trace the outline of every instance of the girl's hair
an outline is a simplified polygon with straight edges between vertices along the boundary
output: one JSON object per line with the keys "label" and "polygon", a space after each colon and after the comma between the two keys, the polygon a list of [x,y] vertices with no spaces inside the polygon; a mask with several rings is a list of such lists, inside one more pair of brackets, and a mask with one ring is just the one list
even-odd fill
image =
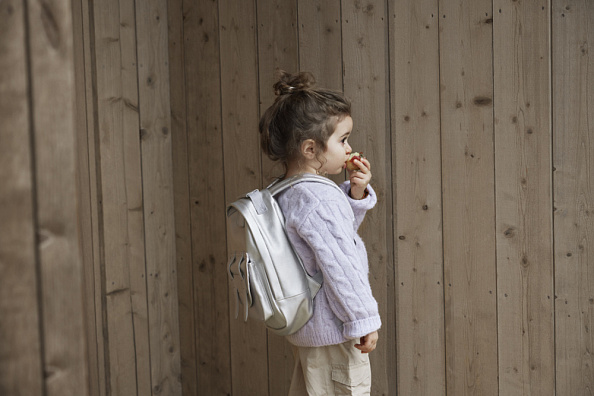
{"label": "girl's hair", "polygon": [[259,127],[261,138],[261,147],[271,160],[282,162],[286,169],[290,161],[299,158],[301,143],[308,139],[312,139],[316,144],[316,155],[319,159],[319,154],[327,148],[327,141],[334,131],[338,122],[351,115],[351,104],[342,93],[322,88],[315,88],[315,79],[311,73],[301,72],[293,75],[279,69],[279,80],[273,85],[276,96],[275,101],[266,111],[260,120]]}

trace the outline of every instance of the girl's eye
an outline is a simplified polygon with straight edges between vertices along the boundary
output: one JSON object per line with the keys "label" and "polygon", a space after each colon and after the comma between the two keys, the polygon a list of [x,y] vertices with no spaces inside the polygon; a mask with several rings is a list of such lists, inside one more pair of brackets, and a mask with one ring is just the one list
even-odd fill
{"label": "girl's eye", "polygon": [[344,142],[345,144],[348,138],[346,137],[344,138],[343,138],[341,142],[344,144]]}

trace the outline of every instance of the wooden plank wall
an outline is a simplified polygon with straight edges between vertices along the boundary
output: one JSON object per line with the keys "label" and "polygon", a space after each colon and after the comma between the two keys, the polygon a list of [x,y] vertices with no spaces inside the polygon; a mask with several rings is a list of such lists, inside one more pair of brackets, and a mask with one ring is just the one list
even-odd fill
{"label": "wooden plank wall", "polygon": [[[526,394],[553,395],[555,387],[554,305],[552,228],[553,198],[551,175],[552,170],[551,109],[551,84],[550,5],[543,0],[519,3],[494,1],[494,53],[501,55],[494,58],[495,179],[497,263],[499,389],[501,394],[517,395]],[[558,392],[564,394],[562,387]]]}
{"label": "wooden plank wall", "polygon": [[[0,219],[3,225],[0,235],[0,265],[3,275],[0,282],[0,313],[4,319],[0,322],[0,333],[4,341],[0,347],[0,389],[5,393],[15,394],[20,391],[40,395],[44,387],[42,375],[43,371],[38,283],[38,268],[36,248],[36,229],[34,207],[35,198],[33,173],[29,86],[27,42],[26,11],[20,2],[4,4],[0,9],[0,54],[0,115],[0,178],[2,185],[0,204]],[[14,134],[10,131],[20,131]]]}
{"label": "wooden plank wall", "polygon": [[373,183],[381,199],[361,228],[370,256],[370,278],[383,320],[378,350],[372,354],[374,395],[589,395],[594,387],[593,191],[594,179],[594,58],[590,53],[594,5],[586,0],[266,0],[72,1],[19,2],[0,1],[0,223],[0,394],[161,395],[284,395],[289,388],[293,362],[291,346],[256,323],[236,321],[226,273],[227,237],[224,205],[283,172],[260,153],[257,126],[260,115],[273,102],[274,68],[313,71],[320,85],[344,91],[353,101],[354,147],[365,152],[373,165]]}
{"label": "wooden plank wall", "polygon": [[496,274],[497,270],[494,221],[496,217],[494,176],[493,115],[492,19],[491,0],[441,1],[439,5],[440,48],[442,193],[445,317],[446,387],[448,394],[472,394],[491,395],[498,394]]}
{"label": "wooden plank wall", "polygon": [[390,37],[399,37],[390,41],[390,91],[400,93],[392,96],[391,130],[399,132],[392,137],[392,175],[394,236],[393,241],[396,254],[394,262],[397,316],[394,325],[396,332],[395,342],[397,346],[396,375],[398,379],[396,389],[399,394],[437,395],[445,394],[445,350],[442,211],[440,117],[439,19],[438,4],[436,0],[420,1],[412,0],[390,10]]}
{"label": "wooden plank wall", "polygon": [[592,353],[594,349],[594,275],[592,271],[594,260],[594,190],[594,147],[593,130],[594,110],[592,106],[594,95],[594,55],[589,53],[589,46],[594,40],[592,25],[594,18],[594,3],[586,1],[555,1],[552,8],[553,88],[553,154],[552,158],[554,206],[554,265],[555,363],[557,394],[580,395],[591,393],[594,388],[594,359]]}
{"label": "wooden plank wall", "polygon": [[180,324],[189,349],[182,351],[183,391],[203,390],[209,394],[285,395],[290,385],[292,358],[290,345],[254,324],[234,320],[234,300],[228,300],[225,267],[226,231],[222,216],[224,203],[268,182],[282,171],[259,153],[257,123],[260,115],[273,101],[274,68],[312,71],[321,86],[342,90],[352,99],[355,131],[351,142],[370,157],[381,202],[369,215],[362,230],[370,253],[372,287],[380,304],[383,323],[379,348],[372,356],[375,395],[446,395],[587,394],[594,385],[594,366],[591,359],[594,282],[591,276],[591,199],[593,134],[591,97],[592,59],[587,46],[593,39],[588,24],[594,19],[589,1],[436,0],[411,1],[223,0],[212,2],[181,2],[170,15],[170,31],[177,35],[171,58],[172,91],[181,98],[173,113],[178,119],[179,145],[174,147],[174,169],[182,171],[178,204],[177,227],[185,229],[178,251],[188,258],[178,260],[179,271],[189,275],[179,284]]}
{"label": "wooden plank wall", "polygon": [[79,0],[73,2],[77,74],[79,189],[82,244],[85,263],[86,330],[90,341],[87,351],[91,395],[182,395],[176,248],[184,258],[183,245],[176,240],[174,193],[178,193],[179,179],[174,179],[172,155],[173,138],[172,129],[180,127],[172,119],[172,110],[179,108],[179,94],[171,101],[171,94],[169,48],[175,35],[169,34],[168,3],[163,1],[140,2],[111,0],[98,2]]}
{"label": "wooden plank wall", "polygon": [[60,2],[29,2],[8,1],[0,3],[0,184],[0,273],[0,395],[89,395],[83,296],[83,262],[79,245],[79,221],[77,217],[77,176],[75,88],[75,71],[72,14],[69,3]]}

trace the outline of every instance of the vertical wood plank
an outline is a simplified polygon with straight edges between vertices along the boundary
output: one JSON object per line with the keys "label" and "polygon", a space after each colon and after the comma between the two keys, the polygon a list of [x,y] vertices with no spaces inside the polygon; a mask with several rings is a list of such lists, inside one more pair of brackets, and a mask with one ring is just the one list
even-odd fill
{"label": "vertical wood plank", "polygon": [[37,273],[34,202],[33,170],[29,94],[26,18],[23,2],[17,1],[0,2],[0,80],[0,185],[0,225],[0,273],[0,340],[0,393],[8,395],[29,394],[40,395],[44,391],[38,282]]}
{"label": "vertical wood plank", "polygon": [[184,1],[184,33],[185,79],[187,98],[187,122],[192,244],[194,283],[194,308],[198,389],[206,394],[221,395],[231,394],[232,375],[230,349],[228,282],[226,268],[227,252],[225,242],[226,235],[225,210],[224,170],[221,117],[221,86],[219,44],[219,2],[204,2]]}
{"label": "vertical wood plank", "polygon": [[[89,201],[92,230],[92,268],[87,268],[88,264],[85,260],[85,279],[89,299],[93,299],[92,309],[90,301],[87,302],[87,307],[90,311],[88,318],[88,332],[89,348],[95,348],[96,362],[90,362],[89,370],[97,369],[96,378],[94,373],[90,373],[90,386],[92,395],[104,396],[107,392],[106,357],[104,352],[106,347],[106,340],[103,335],[106,328],[104,312],[103,283],[103,277],[101,243],[102,243],[100,210],[101,204],[99,191],[100,187],[99,179],[100,169],[98,158],[98,136],[97,113],[96,62],[94,36],[93,6],[86,0],[81,0],[81,6],[85,70],[86,128],[87,136],[87,149],[83,152],[87,154],[89,177]],[[93,354],[89,351],[89,359],[93,359]],[[79,149],[84,150],[79,144]],[[85,204],[83,200],[81,207]],[[85,139],[81,138],[80,143]],[[95,337],[93,342],[93,332]]]}
{"label": "vertical wood plank", "polygon": [[104,324],[103,335],[106,339],[103,350],[106,363],[106,393],[121,394],[150,394],[150,366],[144,238],[144,229],[138,110],[138,100],[134,6],[133,1],[94,2],[92,12],[94,54],[97,101],[96,135],[98,195],[99,231],[100,235],[102,292]]}
{"label": "vertical wood plank", "polygon": [[553,72],[553,154],[554,176],[555,296],[556,391],[558,395],[588,395],[594,388],[594,332],[594,275],[591,270],[594,256],[594,218],[593,214],[594,156],[594,60],[589,48],[594,42],[594,31],[591,24],[594,19],[594,3],[587,1],[555,1],[552,6]]}
{"label": "vertical wood plank", "polygon": [[298,5],[299,49],[299,62],[301,70],[313,72],[319,86],[340,91],[343,91],[342,62],[341,0],[299,0]]}
{"label": "vertical wood plank", "polygon": [[[219,2],[222,114],[223,140],[225,167],[225,201],[229,203],[246,193],[261,185],[260,147],[258,137],[258,102],[256,16],[255,1],[241,2],[229,0],[222,0]],[[232,378],[232,390],[234,394],[268,395],[268,372],[266,331],[262,324],[255,321],[244,323],[240,320],[231,320],[230,335]],[[235,296],[231,297],[229,309],[232,316],[235,311]]]}
{"label": "vertical wood plank", "polygon": [[396,154],[392,169],[395,225],[394,244],[396,248],[396,323],[388,323],[397,328],[396,336],[398,359],[396,374],[398,378],[398,394],[409,395],[445,395],[445,354],[442,225],[440,138],[439,67],[439,19],[438,4],[437,0],[390,2],[390,39],[392,122],[392,152]]}
{"label": "vertical wood plank", "polygon": [[[139,117],[140,99],[139,87],[142,76],[139,70],[137,57],[141,54],[137,37],[145,38],[143,30],[139,29],[136,2],[131,0],[119,0],[119,41],[121,57],[120,81],[121,85],[120,108],[122,120],[120,145],[111,146],[115,155],[122,158],[120,172],[124,171],[123,186],[121,201],[116,201],[121,214],[128,221],[127,227],[132,233],[125,236],[123,259],[129,264],[128,274],[130,289],[129,301],[124,301],[124,306],[131,305],[131,312],[126,312],[132,319],[133,338],[134,348],[136,372],[136,386],[138,395],[150,394],[151,384],[155,385],[153,372],[158,369],[154,365],[155,356],[160,356],[160,349],[154,348],[151,324],[151,300],[149,256],[151,252],[146,248],[154,241],[147,237],[147,216],[145,195],[144,166],[142,162],[143,151],[141,139],[142,121]],[[115,296],[120,292],[106,281],[106,295]],[[114,174],[103,174],[104,179],[114,177]],[[167,340],[163,340],[161,347],[165,349]],[[110,229],[106,227],[104,232],[109,233]],[[117,371],[111,373],[119,376]]]}
{"label": "vertical wood plank", "polygon": [[152,394],[181,395],[180,366],[180,351],[175,244],[173,173],[169,82],[168,27],[167,2],[155,0],[136,3],[136,28],[138,63],[138,88],[142,162],[143,206],[145,221],[146,280],[148,304],[148,328],[150,348],[150,362]]}
{"label": "vertical wood plank", "polygon": [[370,281],[374,296],[378,302],[383,324],[378,347],[370,356],[372,366],[373,394],[390,394],[390,382],[396,366],[394,349],[395,347],[393,331],[394,312],[391,308],[394,297],[394,271],[391,267],[393,251],[392,246],[393,235],[392,224],[385,220],[392,217],[392,191],[389,187],[391,172],[391,148],[389,130],[388,76],[387,30],[388,24],[386,2],[377,0],[363,2],[350,0],[342,2],[344,93],[353,101],[352,113],[354,124],[354,130],[350,140],[354,150],[363,151],[372,164],[373,179],[372,184],[378,196],[378,205],[366,215],[366,219],[359,232],[366,242],[370,265]]}
{"label": "vertical wood plank", "polygon": [[550,6],[548,1],[516,2],[509,0],[494,0],[494,52],[496,187],[497,239],[498,326],[499,340],[499,393],[507,395],[554,395],[554,338],[553,303],[551,154],[550,93]]}
{"label": "vertical wood plank", "polygon": [[494,395],[498,394],[496,278],[495,239],[493,131],[492,12],[491,0],[470,1],[466,0],[441,0],[439,4],[440,32],[440,55],[443,219],[445,303],[446,365],[447,393],[453,395]]}
{"label": "vertical wood plank", "polygon": [[[272,86],[276,81],[275,69],[279,68],[292,73],[299,71],[298,37],[297,18],[297,0],[288,1],[274,0],[257,1],[258,41],[258,64],[260,115],[275,101],[276,97]],[[268,332],[269,391],[271,395],[288,395],[294,364],[294,359],[291,344],[284,338]],[[261,154],[263,188],[275,179],[284,173],[283,165],[271,161],[265,154]]]}
{"label": "vertical wood plank", "polygon": [[73,24],[73,38],[75,63],[76,107],[76,135],[79,212],[79,224],[84,280],[84,300],[85,320],[87,340],[87,360],[89,368],[89,374],[90,396],[105,395],[103,369],[104,363],[102,351],[103,347],[101,316],[97,314],[97,307],[101,307],[100,277],[96,278],[96,268],[99,264],[96,246],[98,229],[96,222],[96,197],[93,193],[97,181],[95,177],[96,173],[94,158],[94,123],[92,79],[90,48],[88,4],[88,0],[76,0],[72,2]]}
{"label": "vertical wood plank", "polygon": [[182,394],[193,395],[198,394],[198,389],[196,365],[196,333],[194,313],[194,294],[190,200],[189,172],[188,163],[188,142],[186,116],[186,97],[185,80],[184,23],[183,0],[170,0],[168,4],[168,27],[169,71],[173,174],[176,256],[179,324],[181,377]]}
{"label": "vertical wood plank", "polygon": [[47,395],[89,395],[87,374],[85,329],[83,321],[83,286],[82,259],[79,244],[77,212],[76,182],[75,99],[72,14],[69,2],[28,2],[28,16],[32,103],[33,136],[34,144],[38,257],[40,266],[43,332],[44,370],[45,391]]}

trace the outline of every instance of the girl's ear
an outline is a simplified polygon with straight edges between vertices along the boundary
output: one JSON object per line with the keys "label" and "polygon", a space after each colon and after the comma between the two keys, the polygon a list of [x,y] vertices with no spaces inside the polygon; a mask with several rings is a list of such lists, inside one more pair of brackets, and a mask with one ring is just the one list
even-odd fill
{"label": "girl's ear", "polygon": [[305,158],[310,159],[314,159],[316,156],[316,144],[314,140],[312,139],[308,139],[301,143],[301,153]]}

